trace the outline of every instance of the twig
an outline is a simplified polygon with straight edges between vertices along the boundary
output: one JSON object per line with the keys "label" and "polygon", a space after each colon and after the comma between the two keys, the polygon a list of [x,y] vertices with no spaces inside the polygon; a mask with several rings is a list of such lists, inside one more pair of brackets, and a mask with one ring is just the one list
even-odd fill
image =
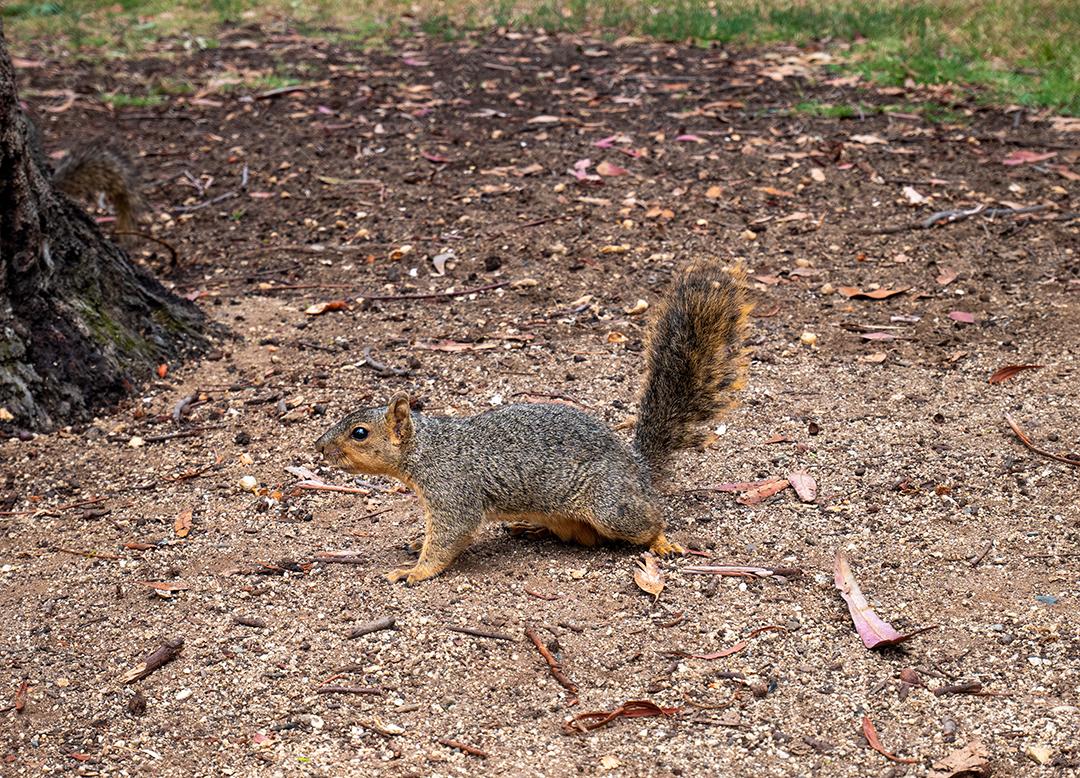
{"label": "twig", "polygon": [[383,689],[376,687],[343,686],[335,685],[324,685],[314,690],[319,694],[352,694],[381,695],[384,693]]}
{"label": "twig", "polygon": [[28,510],[16,511],[0,511],[0,516],[10,516],[40,514],[51,514],[104,501],[106,497],[97,497],[91,499],[74,502],[50,508],[40,508]]}
{"label": "twig", "polygon": [[513,637],[500,632],[489,631],[467,627],[447,626],[447,630],[476,637],[485,638],[515,642]]}
{"label": "twig", "polygon": [[264,628],[268,625],[265,620],[254,617],[236,615],[233,619],[234,623],[241,626],[245,626],[255,628]]}
{"label": "twig", "polygon": [[1012,430],[1023,444],[1025,446],[1036,454],[1076,467],[1080,467],[1080,460],[1070,458],[1061,456],[1037,447],[1033,443],[1027,435],[1012,418],[1007,412],[1004,417]]}
{"label": "twig", "polygon": [[374,359],[371,355],[371,347],[365,347],[363,351],[363,365],[373,370],[379,375],[383,377],[398,376],[408,376],[411,372],[408,368],[397,368],[391,367]]}
{"label": "twig", "polygon": [[55,551],[88,558],[97,558],[114,561],[119,560],[120,556],[110,553],[91,551],[83,551],[74,549],[70,549],[62,547],[56,547]]}
{"label": "twig", "polygon": [[319,491],[340,492],[354,494],[368,495],[371,494],[371,490],[359,487],[343,486],[316,482],[305,480],[296,484],[294,487],[305,490]]}
{"label": "twig", "polygon": [[[394,295],[371,295],[359,294],[356,298],[369,301],[382,302],[408,300],[423,300],[452,298],[477,293],[494,290],[508,286],[510,281],[497,283],[455,291]],[[332,290],[354,290],[356,286],[348,284],[294,284],[290,285],[280,285],[252,291],[259,294],[286,291],[315,289]]]}
{"label": "twig", "polygon": [[525,634],[534,644],[543,658],[547,663],[551,673],[558,683],[574,695],[575,695],[575,704],[578,691],[578,687],[571,681],[567,677],[562,670],[561,665],[544,644],[538,634],[531,628],[525,628]]}
{"label": "twig", "polygon": [[560,599],[560,596],[541,593],[526,587],[523,591],[528,595],[535,598],[547,601],[554,601]]}
{"label": "twig", "polygon": [[486,759],[491,755],[488,752],[470,745],[454,740],[446,738],[439,738],[438,743],[445,746],[459,750],[467,754]]}
{"label": "twig", "polygon": [[970,563],[973,568],[977,567],[985,558],[993,548],[993,541],[989,541],[983,548],[979,554],[971,559]]}
{"label": "twig", "polygon": [[176,206],[171,209],[174,213],[187,213],[194,212],[221,202],[225,200],[237,197],[237,192],[233,191],[229,191],[206,201],[190,206]]}
{"label": "twig", "polygon": [[384,618],[369,622],[358,626],[349,632],[347,639],[355,639],[362,636],[379,631],[395,628],[395,617],[386,617]]}
{"label": "twig", "polygon": [[871,230],[867,234],[891,234],[911,230],[923,230],[930,229],[939,224],[951,224],[960,222],[977,215],[987,216],[991,218],[1001,216],[1013,216],[1044,211],[1051,207],[1046,205],[1039,205],[1020,208],[989,208],[984,205],[979,205],[970,209],[964,210],[946,210],[933,213],[923,221]]}
{"label": "twig", "polygon": [[166,248],[170,253],[170,266],[175,267],[179,262],[179,255],[177,250],[169,243],[161,239],[141,231],[135,231],[119,230],[112,233],[116,235],[136,236],[158,244]]}
{"label": "twig", "polygon": [[167,640],[157,649],[146,656],[142,662],[130,669],[121,676],[121,681],[126,684],[145,678],[177,657],[184,645],[184,640],[181,636]]}

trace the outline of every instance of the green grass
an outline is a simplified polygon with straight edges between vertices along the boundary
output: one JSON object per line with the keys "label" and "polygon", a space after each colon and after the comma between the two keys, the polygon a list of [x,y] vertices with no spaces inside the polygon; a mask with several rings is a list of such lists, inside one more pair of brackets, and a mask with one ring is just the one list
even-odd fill
{"label": "green grass", "polygon": [[335,0],[209,0],[54,0],[10,3],[1,9],[14,44],[40,35],[64,41],[77,53],[128,56],[167,36],[180,36],[203,46],[222,25],[289,20],[299,30],[367,46],[418,31],[433,38],[452,40],[471,30],[499,27],[562,31],[601,30],[611,38],[626,34],[645,35],[664,40],[756,46],[783,43],[823,45],[843,62],[838,67],[890,86],[908,82],[978,87],[984,99],[1080,114],[1080,3],[1075,0],[749,0],[669,0],[651,3],[640,0],[374,0],[346,4]]}
{"label": "green grass", "polygon": [[120,93],[102,93],[98,95],[102,101],[116,108],[129,107],[148,107],[158,105],[165,101],[165,97],[159,94],[143,95],[132,95]]}
{"label": "green grass", "polygon": [[869,105],[864,103],[848,104],[836,104],[817,101],[805,101],[797,104],[790,110],[791,114],[840,119],[853,119],[871,115],[897,113],[920,115],[928,121],[935,124],[968,124],[968,117],[949,106],[931,102],[882,105]]}

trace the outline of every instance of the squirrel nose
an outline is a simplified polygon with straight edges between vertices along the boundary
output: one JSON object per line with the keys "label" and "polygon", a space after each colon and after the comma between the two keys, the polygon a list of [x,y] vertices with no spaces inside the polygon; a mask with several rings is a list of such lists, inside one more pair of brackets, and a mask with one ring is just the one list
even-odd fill
{"label": "squirrel nose", "polygon": [[330,442],[328,438],[329,433],[324,433],[315,441],[314,446],[316,450],[320,453],[325,453],[327,445]]}

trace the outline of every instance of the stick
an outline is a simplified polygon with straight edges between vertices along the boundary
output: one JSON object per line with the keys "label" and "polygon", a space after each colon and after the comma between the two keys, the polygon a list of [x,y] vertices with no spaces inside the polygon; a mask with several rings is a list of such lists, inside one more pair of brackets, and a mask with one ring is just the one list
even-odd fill
{"label": "stick", "polygon": [[940,223],[951,224],[963,221],[975,215],[980,215],[992,217],[1003,216],[1013,216],[1030,213],[1040,212],[1049,209],[1048,205],[1039,205],[1020,208],[989,208],[984,205],[979,205],[967,210],[947,210],[933,213],[924,221],[872,230],[867,234],[892,234],[909,230],[923,230],[930,229]]}
{"label": "stick", "polygon": [[993,541],[986,543],[986,544],[978,555],[970,559],[970,563],[973,568],[977,567],[985,558],[993,548]]}
{"label": "stick", "polygon": [[0,516],[8,516],[55,513],[104,501],[106,497],[97,497],[91,499],[73,502],[50,508],[38,508],[29,510],[15,511],[0,511]]}
{"label": "stick", "polygon": [[178,263],[179,259],[179,255],[176,249],[169,243],[161,239],[140,231],[114,231],[113,235],[121,235],[136,236],[158,244],[164,247],[169,251],[171,256],[169,265],[175,267]]}
{"label": "stick", "polygon": [[349,632],[347,639],[355,639],[364,635],[388,629],[395,629],[395,617],[386,617],[360,625]]}
{"label": "stick", "polygon": [[167,640],[157,649],[146,656],[142,662],[130,669],[121,676],[121,681],[126,684],[145,678],[177,657],[184,645],[184,638],[178,637]]}
{"label": "stick", "polygon": [[1076,467],[1080,467],[1080,460],[1070,459],[1036,447],[1031,440],[1012,418],[1007,412],[1004,417],[1012,430],[1023,444],[1029,449],[1035,453],[1048,458]]}
{"label": "stick", "polygon": [[188,213],[200,210],[228,199],[234,198],[238,196],[235,191],[229,191],[204,202],[189,206],[176,206],[171,209],[175,213]]}
{"label": "stick", "polygon": [[305,490],[319,491],[340,492],[354,494],[368,495],[371,494],[371,490],[359,487],[353,487],[314,482],[309,480],[305,480],[296,484],[294,487]]}
{"label": "stick", "polygon": [[316,693],[321,694],[354,694],[377,695],[381,695],[385,692],[381,688],[375,687],[342,686],[336,685],[324,685],[316,689]]}
{"label": "stick", "polygon": [[439,738],[438,743],[448,747],[457,749],[467,754],[486,759],[491,755],[487,752],[470,745],[454,740],[446,738]]}
{"label": "stick", "polygon": [[371,347],[365,347],[363,351],[363,365],[372,369],[379,375],[383,377],[398,376],[405,376],[411,373],[410,369],[394,368],[389,366],[374,359],[371,355]]}
{"label": "stick", "polygon": [[90,558],[97,558],[115,561],[120,559],[120,556],[110,553],[91,551],[83,551],[74,549],[70,549],[62,547],[56,547],[54,551]]}
{"label": "stick", "polygon": [[489,631],[467,627],[447,626],[447,630],[476,637],[515,642],[513,637],[500,632]]}
{"label": "stick", "polygon": [[[477,293],[494,290],[508,286],[511,282],[508,281],[455,291],[451,291],[428,293],[393,295],[357,295],[358,299],[381,302],[408,300],[422,300],[452,298]],[[278,291],[315,289],[334,290],[355,290],[357,286],[346,284],[294,284],[290,285],[280,285],[265,289],[254,290],[255,293],[270,293]]]}
{"label": "stick", "polygon": [[576,696],[578,692],[577,686],[571,681],[567,677],[563,672],[559,661],[555,658],[544,644],[538,634],[531,628],[526,628],[525,635],[531,640],[547,663],[552,675],[560,685]]}

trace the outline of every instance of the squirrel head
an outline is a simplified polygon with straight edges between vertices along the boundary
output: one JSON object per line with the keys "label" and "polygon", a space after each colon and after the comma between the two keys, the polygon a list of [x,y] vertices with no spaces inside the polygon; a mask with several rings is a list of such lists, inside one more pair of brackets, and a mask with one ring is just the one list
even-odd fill
{"label": "squirrel head", "polygon": [[349,414],[323,434],[315,443],[315,448],[332,464],[349,472],[373,475],[399,475],[403,450],[411,443],[414,435],[414,426],[408,393],[397,392],[387,406],[357,410]]}

